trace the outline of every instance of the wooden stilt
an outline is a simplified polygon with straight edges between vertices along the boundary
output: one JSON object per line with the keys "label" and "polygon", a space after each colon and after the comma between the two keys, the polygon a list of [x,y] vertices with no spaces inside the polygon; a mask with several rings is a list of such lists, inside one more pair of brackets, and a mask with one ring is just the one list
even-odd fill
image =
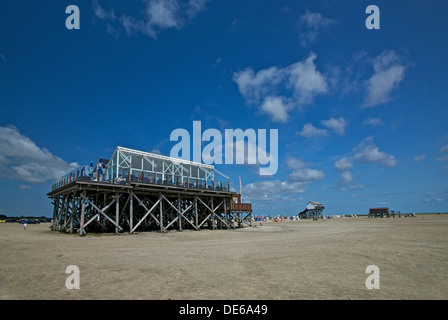
{"label": "wooden stilt", "polygon": [[83,191],[82,195],[81,204],[81,208],[80,225],[79,232],[81,236],[85,235],[84,225],[84,221],[85,207],[86,201],[84,200],[86,195],[86,191]]}
{"label": "wooden stilt", "polygon": [[161,233],[165,232],[165,230],[163,226],[163,201],[162,194],[160,194],[159,197],[160,201],[159,205],[160,205],[159,223],[160,227],[160,231]]}
{"label": "wooden stilt", "polygon": [[118,234],[119,230],[118,225],[119,227],[119,216],[120,198],[120,194],[117,192],[115,195],[116,199],[116,203],[115,222],[116,222],[115,233]]}
{"label": "wooden stilt", "polygon": [[181,211],[181,198],[179,194],[178,197],[178,219],[179,217],[178,223],[179,231],[182,231],[182,214],[180,213]]}
{"label": "wooden stilt", "polygon": [[213,213],[211,217],[212,221],[212,228],[213,230],[216,229],[216,225],[214,206],[214,200],[213,202],[214,198],[212,196],[211,199],[211,209],[212,213]]}
{"label": "wooden stilt", "polygon": [[130,206],[129,210],[130,218],[130,233],[133,233],[133,198],[134,194],[131,190],[130,197]]}
{"label": "wooden stilt", "polygon": [[52,226],[52,230],[56,230],[57,218],[58,220],[59,205],[60,197],[58,196],[54,198],[54,208],[53,213]]}
{"label": "wooden stilt", "polygon": [[199,230],[198,217],[198,209],[197,200],[197,196],[195,196],[194,199],[194,203],[195,207],[194,212],[195,210],[195,226],[197,230]]}

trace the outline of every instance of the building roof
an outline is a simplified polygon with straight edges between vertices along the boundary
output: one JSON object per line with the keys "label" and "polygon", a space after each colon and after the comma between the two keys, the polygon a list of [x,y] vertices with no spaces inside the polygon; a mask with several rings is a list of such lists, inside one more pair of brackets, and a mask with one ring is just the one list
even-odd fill
{"label": "building roof", "polygon": [[115,155],[117,151],[143,156],[154,159],[158,159],[163,161],[167,161],[178,164],[190,165],[193,166],[200,167],[211,170],[214,170],[214,166],[212,165],[186,160],[184,159],[167,156],[162,155],[133,149],[117,146],[114,153],[111,158],[112,159]]}

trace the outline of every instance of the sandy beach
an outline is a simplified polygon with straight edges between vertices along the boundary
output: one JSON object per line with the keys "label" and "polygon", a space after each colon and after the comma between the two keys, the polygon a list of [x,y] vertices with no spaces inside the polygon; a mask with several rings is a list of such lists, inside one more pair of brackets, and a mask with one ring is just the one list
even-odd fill
{"label": "sandy beach", "polygon": [[[345,218],[314,221],[294,221],[254,223],[254,227],[234,230],[171,231],[165,234],[153,232],[114,235],[110,234],[79,236],[49,231],[49,223],[27,225],[27,231],[18,223],[0,223],[0,299],[234,299],[281,300],[316,299],[448,299],[448,214],[395,218]],[[68,276],[65,272],[68,265],[77,265],[80,271],[80,290],[68,290],[65,285]],[[370,265],[377,265],[380,271],[380,289],[367,290],[365,283],[367,276],[366,267]]]}

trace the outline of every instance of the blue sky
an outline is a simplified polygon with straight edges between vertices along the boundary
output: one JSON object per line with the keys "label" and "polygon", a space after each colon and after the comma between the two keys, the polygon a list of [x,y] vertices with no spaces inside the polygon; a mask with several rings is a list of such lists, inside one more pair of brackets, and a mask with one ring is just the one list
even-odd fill
{"label": "blue sky", "polygon": [[[218,170],[231,177],[231,183],[238,190],[238,176],[243,180],[243,200],[252,202],[256,214],[296,214],[311,200],[324,202],[327,214],[367,213],[369,207],[384,206],[403,212],[442,212],[448,209],[448,97],[446,76],[448,72],[448,24],[445,17],[448,7],[447,1],[275,1],[159,0],[99,1],[3,1],[0,5],[0,183],[0,214],[51,216],[51,205],[46,196],[52,182],[75,164],[87,164],[99,157],[109,157],[117,145],[168,155],[175,144],[168,138],[174,129],[183,128],[191,132],[194,119],[202,122],[202,129],[215,128],[224,133],[224,129],[278,129],[278,172],[273,176],[260,176],[257,165],[217,165]],[[380,30],[367,30],[365,9],[372,3],[380,8]],[[80,9],[80,30],[67,30],[65,8],[73,3]]]}

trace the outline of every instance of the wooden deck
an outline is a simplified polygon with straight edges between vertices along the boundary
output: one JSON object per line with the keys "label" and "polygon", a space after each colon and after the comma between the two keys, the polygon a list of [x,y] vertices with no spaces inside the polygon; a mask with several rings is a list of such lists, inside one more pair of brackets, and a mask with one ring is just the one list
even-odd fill
{"label": "wooden deck", "polygon": [[244,223],[251,225],[251,204],[234,204],[231,197],[236,196],[235,192],[202,188],[191,188],[174,185],[143,183],[139,182],[115,183],[96,181],[75,180],[51,191],[47,195],[54,203],[53,222],[52,229],[71,233],[77,231],[81,235],[91,232],[118,232],[155,231],[165,232],[171,229],[176,229],[180,231],[184,229],[192,229],[199,230],[203,228],[217,229],[242,227]]}

